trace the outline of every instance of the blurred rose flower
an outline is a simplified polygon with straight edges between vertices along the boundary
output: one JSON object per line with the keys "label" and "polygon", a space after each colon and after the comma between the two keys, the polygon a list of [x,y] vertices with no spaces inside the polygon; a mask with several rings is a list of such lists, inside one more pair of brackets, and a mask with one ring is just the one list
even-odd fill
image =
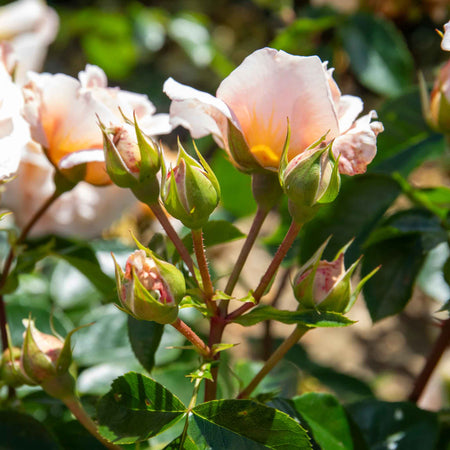
{"label": "blurred rose flower", "polygon": [[117,88],[107,88],[106,76],[100,68],[88,65],[86,70],[79,73],[80,80],[61,74],[52,75],[47,73],[41,74],[29,72],[28,80],[23,89],[25,99],[24,114],[30,125],[32,138],[43,147],[51,163],[59,170],[64,171],[67,177],[81,179],[95,185],[105,185],[111,182],[105,170],[102,133],[98,125],[96,115],[107,127],[123,121],[119,108],[126,114],[135,112],[137,119],[144,122],[143,131],[153,135],[170,132],[167,115],[159,115],[153,116],[154,108],[146,96],[123,91]]}
{"label": "blurred rose flower", "polygon": [[352,175],[365,172],[367,165],[376,155],[376,135],[383,130],[381,122],[370,122],[376,115],[374,111],[356,121],[364,106],[360,98],[348,95],[342,96],[338,87],[332,78],[332,72],[316,56],[306,57],[296,56],[269,48],[264,48],[253,53],[219,85],[216,98],[170,79],[165,82],[164,91],[173,100],[171,106],[171,120],[174,127],[180,125],[190,130],[193,139],[212,134],[218,143],[235,157],[248,153],[241,160],[248,160],[249,153],[260,167],[270,170],[277,170],[287,133],[288,119],[291,130],[291,135],[288,160],[301,153],[326,133],[328,142],[334,138],[333,152],[336,156],[340,153],[339,168],[341,173]]}
{"label": "blurred rose flower", "polygon": [[20,89],[12,80],[10,74],[14,59],[10,46],[6,43],[0,43],[0,182],[5,182],[14,176],[17,170],[20,160],[22,150],[30,138],[28,125],[21,115],[21,111],[23,104],[23,98]]}
{"label": "blurred rose flower", "polygon": [[443,50],[450,51],[450,21],[444,25],[444,35],[441,43],[441,47]]}
{"label": "blurred rose flower", "polygon": [[55,38],[58,30],[59,22],[58,16],[54,10],[46,5],[45,1],[37,0],[21,0],[5,5],[0,8],[0,40],[6,40],[11,43],[16,54],[18,63],[15,73],[15,80],[20,83],[25,79],[25,75],[28,70],[41,70],[47,52],[47,48]]}
{"label": "blurred rose flower", "polygon": [[[49,233],[53,233],[65,236],[75,236],[89,238],[97,237],[127,210],[136,206],[136,200],[129,190],[119,188],[114,185],[102,187],[97,187],[81,181],[74,189],[62,195],[49,209],[36,224],[32,230],[31,235],[41,235]],[[16,223],[19,227],[23,227],[42,204],[44,198],[48,198],[54,191],[54,184],[53,179],[54,169],[37,144],[29,144],[22,159],[18,173],[15,179],[9,183],[2,196],[2,204],[13,212]]]}

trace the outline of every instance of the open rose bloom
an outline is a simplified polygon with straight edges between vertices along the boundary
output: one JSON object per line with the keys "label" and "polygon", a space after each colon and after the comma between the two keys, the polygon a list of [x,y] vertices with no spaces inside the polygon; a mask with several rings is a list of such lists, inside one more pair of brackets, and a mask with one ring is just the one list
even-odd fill
{"label": "open rose bloom", "polygon": [[332,77],[332,70],[328,70],[317,56],[306,57],[296,56],[269,48],[264,48],[253,53],[219,85],[216,97],[168,79],[163,89],[172,100],[170,112],[173,126],[180,125],[190,130],[194,139],[211,133],[221,147],[229,151],[236,163],[246,170],[256,170],[260,169],[277,170],[285,141],[289,122],[291,136],[288,157],[289,161],[307,149],[312,144],[326,134],[326,143],[334,139],[333,152],[336,157],[340,154],[339,172],[350,175],[363,173],[376,154],[376,135],[383,130],[381,122],[371,122],[376,116],[374,111],[356,120],[363,109],[363,102],[356,96],[342,95]]}
{"label": "open rose bloom", "polygon": [[15,80],[21,84],[25,78],[25,75],[28,70],[41,70],[44,62],[48,47],[55,38],[58,31],[59,24],[59,20],[55,11],[46,5],[45,1],[41,0],[20,0],[8,4],[0,8],[0,40],[9,42],[12,46],[17,58],[17,66],[15,72]]}
{"label": "open rose bloom", "polygon": [[23,99],[19,87],[12,80],[10,73],[14,59],[9,45],[1,42],[0,47],[0,182],[4,182],[10,179],[15,175],[18,168],[23,148],[25,147],[30,138],[28,125],[21,115],[21,111],[23,104]]}
{"label": "open rose bloom", "polygon": [[[56,169],[69,171],[79,165],[84,171],[84,180],[90,183],[81,182],[73,189],[57,199],[32,230],[34,234],[53,233],[91,237],[97,236],[123,213],[124,209],[134,205],[136,201],[129,191],[110,185],[110,180],[105,170],[102,133],[98,125],[96,114],[109,126],[124,123],[119,106],[125,114],[134,115],[145,125],[144,130],[152,134],[164,134],[170,131],[168,114],[154,114],[155,108],[146,96],[107,87],[107,80],[103,70],[94,66],[87,66],[86,70],[80,73],[79,80],[68,76],[30,73],[28,83],[24,86],[25,106],[19,89],[11,83],[12,88],[5,83],[5,95],[12,96],[16,94],[20,100],[13,103],[19,122],[25,129],[25,133],[18,128],[17,139],[21,139],[17,152],[11,152],[12,145],[2,145],[2,178],[15,174],[20,160],[20,165],[16,178],[9,184],[2,197],[3,204],[13,211],[17,225],[23,226],[55,189],[53,178]],[[31,127],[31,133],[35,142],[31,142],[27,124],[19,114],[22,107]],[[5,140],[11,130],[5,126]],[[8,136],[8,143],[13,138]]]}
{"label": "open rose bloom", "polygon": [[24,114],[30,124],[32,138],[43,147],[46,154],[52,164],[69,178],[82,179],[94,185],[105,185],[111,182],[105,169],[102,134],[97,121],[97,117],[108,126],[123,122],[119,107],[126,115],[135,112],[137,119],[144,118],[143,130],[151,134],[163,134],[170,131],[167,115],[152,116],[155,109],[146,96],[122,91],[117,88],[108,88],[105,74],[99,67],[87,66],[86,70],[80,73],[79,80],[62,74],[46,74],[28,73],[29,80],[23,88],[25,100]]}

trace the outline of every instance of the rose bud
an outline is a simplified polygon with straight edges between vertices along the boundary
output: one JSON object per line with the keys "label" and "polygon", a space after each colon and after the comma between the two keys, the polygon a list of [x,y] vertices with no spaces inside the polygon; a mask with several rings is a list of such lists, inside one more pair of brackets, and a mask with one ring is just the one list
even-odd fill
{"label": "rose bud", "polygon": [[212,170],[201,155],[196,148],[200,163],[187,154],[179,141],[178,146],[179,151],[176,166],[170,169],[166,177],[163,175],[163,198],[164,204],[168,212],[174,217],[179,220],[187,227],[193,229],[199,229],[207,222],[210,215],[216,207],[220,198],[220,187],[217,179]]}
{"label": "rose bud", "polygon": [[12,347],[5,350],[0,361],[0,386],[3,384],[16,388],[25,384],[35,384],[29,379],[25,376],[21,370],[20,362],[21,354],[21,349],[16,347]]}
{"label": "rose bud", "polygon": [[71,339],[72,335],[77,329],[71,331],[64,341],[58,337],[40,332],[36,327],[33,320],[29,319],[23,321],[26,330],[24,334],[24,339],[21,358],[21,367],[24,373],[32,382],[41,386],[49,394],[57,398],[63,398],[73,394],[75,382],[69,372],[69,368],[72,362]]}
{"label": "rose bud", "polygon": [[378,268],[373,271],[360,281],[356,288],[352,291],[351,278],[361,258],[351,265],[349,269],[345,270],[344,260],[345,252],[351,242],[340,250],[333,261],[328,261],[320,259],[329,239],[328,239],[299,271],[294,280],[293,286],[294,294],[302,309],[316,309],[323,311],[342,313],[348,312],[356,300],[363,286],[376,272]]}
{"label": "rose bud", "polygon": [[143,247],[130,255],[126,263],[125,273],[115,260],[117,288],[121,305],[119,308],[137,319],[157,322],[163,324],[174,322],[178,315],[178,305],[183,297],[186,289],[184,277],[176,267],[158,258],[150,251]]}
{"label": "rose bud", "polygon": [[431,127],[435,129],[435,130],[444,134],[450,134],[450,61],[441,68],[441,69],[436,80],[430,97],[429,106],[425,102],[425,106],[427,119]]}
{"label": "rose bud", "polygon": [[335,159],[331,150],[331,144],[324,146],[323,142],[323,138],[314,144],[308,149],[294,158],[288,163],[287,158],[289,143],[289,136],[288,136],[280,166],[279,175],[281,184],[289,200],[289,210],[293,219],[298,223],[304,223],[313,218],[322,204],[326,204],[334,201],[339,191],[340,185],[339,164]]}
{"label": "rose bud", "polygon": [[161,153],[156,143],[142,133],[135,118],[133,127],[128,123],[106,128],[100,121],[100,125],[103,135],[106,169],[110,177],[115,184],[121,187],[130,188],[138,199],[146,203],[151,204],[157,201],[159,196],[159,183],[156,176],[161,166]]}

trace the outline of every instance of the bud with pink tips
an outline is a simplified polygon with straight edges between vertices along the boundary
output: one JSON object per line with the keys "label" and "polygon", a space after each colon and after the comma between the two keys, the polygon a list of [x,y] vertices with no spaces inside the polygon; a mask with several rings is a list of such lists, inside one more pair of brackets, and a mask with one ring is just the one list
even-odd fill
{"label": "bud with pink tips", "polygon": [[125,273],[115,260],[117,286],[120,303],[119,308],[137,319],[157,322],[163,324],[175,322],[178,315],[178,306],[186,291],[185,281],[182,273],[173,265],[158,258],[149,250],[139,244],[139,248],[127,258]]}
{"label": "bud with pink tips", "polygon": [[347,313],[355,302],[364,284],[376,273],[379,268],[377,268],[361,280],[355,289],[352,289],[351,278],[361,259],[361,257],[354,263],[346,271],[344,261],[345,252],[352,242],[350,242],[343,248],[339,251],[333,261],[321,260],[322,255],[325,248],[329,241],[329,238],[317,251],[308,262],[303,265],[296,276],[293,284],[294,294],[300,305],[300,309],[307,310],[316,309],[323,312]]}

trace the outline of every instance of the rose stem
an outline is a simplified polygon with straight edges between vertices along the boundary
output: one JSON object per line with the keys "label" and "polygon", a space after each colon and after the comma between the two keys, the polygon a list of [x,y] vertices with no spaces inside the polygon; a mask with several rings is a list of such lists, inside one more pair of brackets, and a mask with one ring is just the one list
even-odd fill
{"label": "rose stem", "polygon": [[[273,339],[271,331],[272,320],[268,320],[264,322],[265,330],[263,340],[263,359],[266,360],[269,358],[273,350]],[[291,268],[285,269],[276,292],[271,303],[271,307],[276,307],[281,296],[288,283],[291,271]]]}
{"label": "rose stem", "polygon": [[292,346],[296,344],[299,340],[308,330],[307,328],[296,327],[289,337],[282,343],[265,363],[261,369],[244,390],[238,395],[238,399],[244,399],[248,397],[258,385],[261,381],[275,366],[286,354]]}
{"label": "rose stem", "polygon": [[238,280],[240,274],[250,252],[259,233],[263,223],[268,215],[268,211],[259,207],[258,208],[250,229],[244,244],[241,250],[235,265],[226,285],[224,292],[228,295],[231,295]]}
{"label": "rose stem", "polygon": [[[5,285],[15,256],[15,247],[23,243],[31,229],[58,197],[63,193],[59,190],[55,190],[55,191],[36,212],[23,229],[15,242],[11,247],[5,261],[0,279],[0,292]],[[0,295],[0,325],[3,351],[8,348],[8,341],[6,328],[7,322],[6,310],[3,295]]]}
{"label": "rose stem", "polygon": [[197,259],[197,263],[201,277],[203,286],[203,290],[205,301],[208,307],[212,312],[216,312],[217,308],[216,304],[212,301],[212,297],[214,293],[214,288],[211,279],[208,267],[203,240],[203,235],[201,229],[191,231],[193,241],[193,245],[195,253]]}
{"label": "rose stem", "polygon": [[79,422],[84,426],[86,430],[106,447],[113,450],[120,450],[122,447],[112,443],[105,439],[98,431],[96,424],[92,420],[87,414],[80,402],[74,395],[70,397],[64,398],[62,400],[67,407],[72,413]]}
{"label": "rose stem", "polygon": [[238,317],[250,309],[258,303],[265,292],[278,268],[292,245],[300,230],[302,225],[292,221],[289,229],[284,239],[265,273],[262,277],[253,295],[255,302],[247,302],[227,316],[227,320],[230,321]]}
{"label": "rose stem", "polygon": [[441,357],[450,343],[450,317],[442,323],[440,333],[428,357],[422,370],[416,380],[413,388],[408,398],[412,402],[417,403],[421,396],[429,380]]}
{"label": "rose stem", "polygon": [[204,358],[209,358],[211,353],[210,349],[196,333],[184,322],[177,318],[176,321],[170,324],[171,325],[182,334],[197,348]]}
{"label": "rose stem", "polygon": [[159,203],[153,203],[155,204],[149,205],[153,213],[158,220],[165,231],[167,235],[171,240],[178,252],[181,257],[186,264],[194,279],[196,280],[196,278],[193,261],[188,251],[176,232],[172,226],[170,222]]}

